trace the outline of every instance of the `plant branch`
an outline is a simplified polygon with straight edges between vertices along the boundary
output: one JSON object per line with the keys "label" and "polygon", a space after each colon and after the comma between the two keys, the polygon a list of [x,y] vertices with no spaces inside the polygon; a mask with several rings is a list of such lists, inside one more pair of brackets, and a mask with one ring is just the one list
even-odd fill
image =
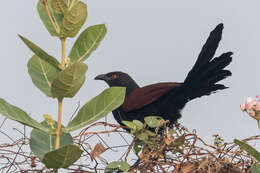
{"label": "plant branch", "polygon": [[62,50],[62,54],[61,65],[64,69],[65,65],[65,59],[66,55],[65,54],[65,44],[66,40],[65,39],[61,39]]}
{"label": "plant branch", "polygon": [[60,101],[59,99],[58,104],[58,119],[57,126],[56,135],[55,150],[59,148],[60,146],[60,138],[61,126],[62,112],[62,100]]}
{"label": "plant branch", "polygon": [[[55,150],[59,148],[60,146],[60,136],[61,128],[62,112],[62,99],[58,99],[58,119],[57,124],[56,135]],[[61,65],[63,69],[65,66],[65,52],[66,54],[65,49],[65,39],[61,39],[62,54],[61,61]]]}

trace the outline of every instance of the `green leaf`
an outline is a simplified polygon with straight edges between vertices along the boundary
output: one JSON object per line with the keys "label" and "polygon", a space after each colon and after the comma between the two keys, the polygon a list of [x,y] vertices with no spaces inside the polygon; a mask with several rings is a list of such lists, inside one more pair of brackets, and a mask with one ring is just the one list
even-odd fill
{"label": "green leaf", "polygon": [[259,163],[258,165],[257,163],[253,165],[251,169],[251,173],[260,173],[260,168]]}
{"label": "green leaf", "polygon": [[130,168],[130,165],[126,162],[113,162],[109,163],[105,169],[105,173],[115,173],[120,172],[124,171],[122,172],[127,173]]}
{"label": "green leaf", "polygon": [[68,10],[67,1],[68,0],[52,0],[51,3],[53,9],[55,13],[59,14],[63,14],[64,13]]}
{"label": "green leaf", "polygon": [[136,135],[136,139],[137,138],[142,141],[147,141],[149,137],[147,133],[137,133]]}
{"label": "green leaf", "polygon": [[43,162],[47,168],[56,168],[54,169],[63,168],[67,168],[75,162],[80,158],[83,151],[77,146],[72,144],[71,144],[62,147],[56,150],[50,152],[44,155]]}
{"label": "green leaf", "polygon": [[73,97],[79,90],[83,84],[85,80],[85,74],[87,70],[87,65],[81,62],[77,62],[68,67],[64,70],[58,74],[57,78],[53,81],[51,90],[53,97],[57,97],[60,101],[61,100],[65,97]]}
{"label": "green leaf", "polygon": [[234,143],[240,146],[240,148],[246,151],[247,151],[247,153],[254,157],[255,157],[256,160],[260,161],[260,153],[255,149],[246,143],[238,140],[236,139],[235,138]]}
{"label": "green leaf", "polygon": [[162,118],[158,116],[148,116],[144,118],[145,123],[150,127],[153,128],[157,128],[160,124],[162,120],[163,122],[163,118]]}
{"label": "green leaf", "polygon": [[143,146],[141,141],[137,139],[134,144],[134,149],[136,154],[138,155],[141,150],[142,150]]}
{"label": "green leaf", "polygon": [[136,125],[137,129],[138,130],[144,129],[143,128],[143,123],[141,121],[137,120],[133,120],[133,123]]}
{"label": "green leaf", "polygon": [[137,127],[133,122],[129,121],[122,121],[123,124],[127,126],[130,130],[130,133],[134,134],[136,132],[137,128]]}
{"label": "green leaf", "polygon": [[66,131],[73,131],[81,128],[91,123],[96,121],[101,118],[105,116],[112,111],[118,107],[123,103],[125,96],[125,88],[123,87],[111,87],[102,92],[102,93],[89,101],[80,109],[76,117],[70,122],[66,128]]}
{"label": "green leaf", "polygon": [[58,68],[59,66],[59,62],[53,57],[48,54],[43,50],[35,44],[24,37],[20,35],[19,36],[26,45],[40,58],[45,61],[53,65],[53,66]]}
{"label": "green leaf", "polygon": [[87,17],[87,8],[86,4],[82,2],[78,2],[77,4],[73,5],[73,7],[65,13],[64,12],[64,17],[62,21],[60,37],[63,38],[70,37],[74,37],[79,31],[85,22]]}
{"label": "green leaf", "polygon": [[54,124],[55,126],[55,120],[50,116],[52,115],[44,114],[43,116],[46,123],[53,129],[55,129]]}
{"label": "green leaf", "polygon": [[79,0],[67,0],[69,8],[71,9],[73,6],[79,2]]}
{"label": "green leaf", "polygon": [[185,141],[185,137],[183,136],[181,136],[175,140],[174,141],[173,145],[177,147],[179,147],[183,145],[184,145]]}
{"label": "green leaf", "polygon": [[126,126],[131,129],[136,129],[136,126],[133,122],[129,121],[122,121],[122,123]]}
{"label": "green leaf", "polygon": [[47,0],[47,4],[46,4],[50,14],[53,21],[54,26],[53,26],[46,10],[46,8],[43,2],[41,2],[41,0],[38,1],[37,7],[38,13],[42,21],[45,26],[46,30],[47,29],[51,36],[58,36],[58,35],[60,31],[60,24],[63,18],[63,16],[62,15],[54,14],[53,10],[50,4],[51,4],[52,0]]}
{"label": "green leaf", "polygon": [[[33,129],[31,132],[30,139],[30,143],[29,143],[31,151],[42,161],[43,159],[45,154],[55,149],[55,142],[56,134],[53,134],[47,133],[37,129]],[[73,144],[73,140],[72,136],[68,133],[64,134],[63,133],[60,137],[60,145],[61,147],[69,144]],[[51,127],[45,121],[41,123],[41,125],[47,128]],[[56,129],[57,125],[57,124],[56,121],[54,126]]]}
{"label": "green leaf", "polygon": [[53,65],[43,60],[36,55],[35,55],[28,61],[27,68],[28,66],[28,71],[33,82],[35,86],[39,89],[49,97],[52,97],[51,88],[51,86],[53,82],[56,78],[60,72],[60,69]]}
{"label": "green leaf", "polygon": [[144,133],[147,133],[148,136],[155,136],[157,135],[153,132],[149,130],[145,130]]}
{"label": "green leaf", "polygon": [[83,31],[77,39],[70,52],[69,56],[71,60],[71,62],[81,61],[85,61],[90,55],[98,46],[105,36],[107,31],[105,24],[99,24],[101,25],[96,25],[88,27],[87,29]]}
{"label": "green leaf", "polygon": [[0,114],[8,118],[16,121],[33,128],[39,129],[43,131],[48,132],[50,131],[50,128],[47,128],[43,126],[35,120],[31,118],[28,114],[19,108],[8,103],[4,100],[0,98]]}

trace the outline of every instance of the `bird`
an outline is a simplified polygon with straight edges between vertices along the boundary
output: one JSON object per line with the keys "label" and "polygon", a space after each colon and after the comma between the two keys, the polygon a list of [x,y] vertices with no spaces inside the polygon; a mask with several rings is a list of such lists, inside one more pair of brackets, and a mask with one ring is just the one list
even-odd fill
{"label": "bird", "polygon": [[132,77],[126,73],[121,71],[116,71],[105,74],[98,75],[93,79],[105,81],[109,87],[125,87],[126,91],[125,100],[121,106],[112,111],[112,113],[115,119],[120,125],[124,125],[121,121],[129,121],[138,120],[144,123],[144,118],[148,116],[159,116],[166,120],[170,120],[170,124],[174,124],[181,116],[181,112],[185,105],[190,101],[203,96],[207,96],[220,90],[223,90],[229,88],[218,82],[232,75],[230,70],[225,69],[232,61],[233,51],[226,52],[217,57],[214,56],[222,37],[222,32],[224,27],[223,23],[219,23],[210,34],[202,48],[194,65],[188,73],[184,81],[182,82],[165,82],[157,83],[142,87],[140,87]]}

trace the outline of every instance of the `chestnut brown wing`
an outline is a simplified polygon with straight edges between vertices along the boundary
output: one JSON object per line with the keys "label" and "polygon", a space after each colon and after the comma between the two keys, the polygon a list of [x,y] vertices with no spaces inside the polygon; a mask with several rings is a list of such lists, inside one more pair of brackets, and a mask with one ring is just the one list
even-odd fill
{"label": "chestnut brown wing", "polygon": [[123,111],[127,112],[140,109],[141,108],[155,101],[160,97],[172,89],[176,87],[181,85],[181,83],[178,83],[168,82],[166,83],[159,83],[150,85],[140,88],[135,89],[134,91],[127,95],[124,102],[122,106],[123,110]]}

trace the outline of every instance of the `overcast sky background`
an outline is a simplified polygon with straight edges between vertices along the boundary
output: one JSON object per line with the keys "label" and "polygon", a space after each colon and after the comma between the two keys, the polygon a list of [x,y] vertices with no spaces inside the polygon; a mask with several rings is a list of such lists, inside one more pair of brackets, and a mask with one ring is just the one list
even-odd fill
{"label": "overcast sky background", "polygon": [[[205,0],[187,1],[165,0],[161,1],[151,0],[133,0],[129,1],[117,0],[83,0],[88,6],[88,20],[82,29],[92,25],[105,23],[108,29],[108,33],[98,48],[86,62],[89,67],[87,74],[87,80],[77,95],[72,99],[65,99],[63,113],[63,124],[67,124],[69,118],[76,108],[79,100],[83,104],[98,94],[107,87],[104,82],[92,80],[96,75],[112,71],[119,70],[127,72],[142,86],[158,82],[182,82],[194,63],[211,30],[219,23],[224,23],[223,37],[216,55],[226,51],[234,51],[233,61],[229,68],[234,75],[221,82],[230,88],[213,95],[192,101],[186,105],[180,122],[191,130],[195,128],[199,136],[210,141],[212,134],[219,134],[230,141],[234,138],[243,138],[255,135],[259,133],[256,122],[245,113],[240,111],[239,105],[244,102],[247,96],[254,96],[260,93],[259,73],[260,55],[260,0],[247,1],[241,0],[225,0],[211,1]],[[36,9],[37,0],[17,0],[15,1],[2,1],[0,14],[1,18],[1,30],[0,48],[1,52],[0,85],[0,97],[26,111],[39,121],[43,120],[42,115],[46,113],[56,118],[57,114],[57,101],[47,97],[34,86],[27,71],[27,62],[33,54],[18,37],[18,32],[36,43],[50,54],[56,57],[60,58],[60,41],[55,37],[51,37],[41,22]],[[8,120],[4,126],[6,131],[17,125],[14,121]],[[76,39],[68,39],[67,53]],[[109,114],[108,122],[115,122]],[[10,135],[16,135],[13,131],[9,130]],[[4,137],[0,135],[0,141],[3,142]],[[5,119],[0,115],[0,120]]]}

